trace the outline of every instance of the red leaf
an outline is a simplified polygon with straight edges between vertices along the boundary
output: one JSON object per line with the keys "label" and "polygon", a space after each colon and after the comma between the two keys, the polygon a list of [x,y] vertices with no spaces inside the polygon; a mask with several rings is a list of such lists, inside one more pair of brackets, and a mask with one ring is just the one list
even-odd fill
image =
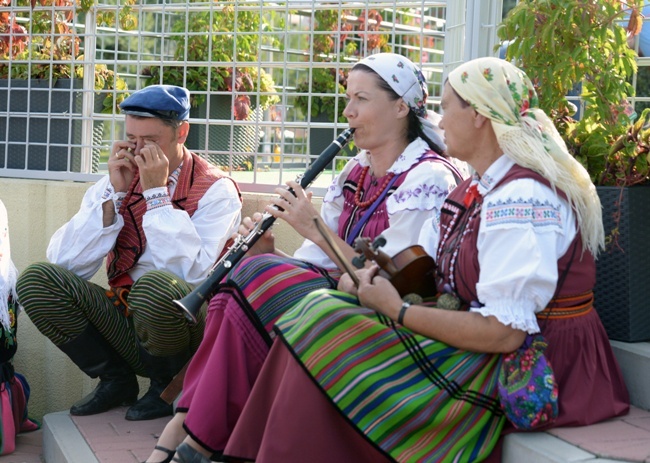
{"label": "red leaf", "polygon": [[224,83],[228,91],[232,92],[233,88],[232,83],[232,77],[233,76],[229,75],[224,78]]}
{"label": "red leaf", "polygon": [[250,111],[250,103],[251,105],[250,98],[246,95],[241,95],[236,97],[233,107],[233,113],[236,120],[245,120],[248,118]]}
{"label": "red leaf", "polygon": [[253,82],[251,76],[247,73],[243,73],[245,74],[240,74],[240,75],[242,82],[242,90],[247,91],[252,91],[254,87]]}

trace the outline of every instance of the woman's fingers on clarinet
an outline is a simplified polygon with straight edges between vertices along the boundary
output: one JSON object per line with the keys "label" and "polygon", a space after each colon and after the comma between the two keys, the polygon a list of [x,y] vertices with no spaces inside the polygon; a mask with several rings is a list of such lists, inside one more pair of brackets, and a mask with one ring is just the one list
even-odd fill
{"label": "woman's fingers on clarinet", "polygon": [[[293,193],[296,197],[301,198],[305,196],[305,193],[303,189],[300,185],[300,184],[293,180],[290,180],[285,183],[289,186],[289,188],[293,189]],[[287,189],[286,191],[288,193],[289,193]]]}
{"label": "woman's fingers on clarinet", "polygon": [[255,226],[255,222],[252,218],[248,217],[245,217],[240,225],[238,230],[240,235],[247,236],[254,227]]}
{"label": "woman's fingers on clarinet", "polygon": [[274,198],[271,199],[271,202],[277,206],[281,207],[283,203],[284,204],[285,204],[291,199],[292,193],[287,190],[282,188],[279,188],[275,190],[278,195],[278,197]]}

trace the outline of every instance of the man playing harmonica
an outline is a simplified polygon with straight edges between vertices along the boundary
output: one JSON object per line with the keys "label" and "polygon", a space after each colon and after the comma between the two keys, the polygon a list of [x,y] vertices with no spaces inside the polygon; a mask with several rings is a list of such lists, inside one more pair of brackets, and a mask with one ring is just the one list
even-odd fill
{"label": "man playing harmonica", "polygon": [[[85,373],[101,379],[94,391],[70,408],[72,415],[88,415],[100,413],[123,404],[134,404],[127,410],[126,420],[145,420],[172,414],[172,407],[160,398],[160,393],[198,347],[203,335],[204,321],[201,314],[197,324],[190,327],[172,301],[182,297],[206,277],[228,239],[236,231],[241,219],[241,198],[235,182],[183,146],[189,131],[189,92],[183,87],[156,85],[137,91],[119,105],[125,116],[126,139],[114,143],[108,163],[108,175],[89,188],[76,215],[53,235],[47,250],[48,263],[33,264],[22,273],[17,286],[20,301],[33,323]],[[109,285],[107,290],[89,281],[105,260]],[[139,401],[136,374],[150,378],[150,388]]]}

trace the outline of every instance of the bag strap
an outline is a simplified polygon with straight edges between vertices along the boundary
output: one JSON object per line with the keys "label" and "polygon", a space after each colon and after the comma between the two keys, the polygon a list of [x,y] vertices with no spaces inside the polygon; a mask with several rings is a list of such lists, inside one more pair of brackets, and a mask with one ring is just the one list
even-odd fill
{"label": "bag strap", "polygon": [[380,196],[378,197],[355,225],[352,231],[351,231],[346,239],[346,243],[351,246],[354,241],[359,234],[364,224],[368,221],[370,217],[376,209],[382,202],[386,195],[393,185],[397,179],[399,175],[395,175],[390,181]]}

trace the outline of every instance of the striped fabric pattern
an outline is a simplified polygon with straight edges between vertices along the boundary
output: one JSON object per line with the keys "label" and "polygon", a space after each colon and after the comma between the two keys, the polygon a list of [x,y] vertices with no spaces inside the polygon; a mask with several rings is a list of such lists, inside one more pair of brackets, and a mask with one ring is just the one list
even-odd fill
{"label": "striped fabric pattern", "polygon": [[139,357],[135,330],[144,346],[153,356],[167,356],[189,349],[194,352],[200,343],[205,323],[203,310],[199,316],[198,324],[189,326],[180,311],[173,304],[171,300],[181,298],[191,290],[190,285],[169,273],[161,271],[149,272],[139,279],[129,295],[128,302],[132,316],[127,318],[115,307],[103,288],[79,277],[66,269],[50,263],[35,263],[26,268],[18,282],[17,289],[21,303],[33,324],[57,346],[73,340],[84,330],[88,323],[92,323],[113,348],[126,360],[136,373],[142,376],[149,376]]}
{"label": "striped fabric pattern", "polygon": [[265,333],[271,333],[274,322],[289,308],[298,303],[301,299],[312,291],[324,288],[335,288],[337,284],[336,278],[341,275],[338,269],[330,275],[326,270],[301,260],[283,257],[271,254],[266,254],[244,259],[238,263],[229,274],[227,285],[237,288],[242,295],[241,302],[256,326],[260,323],[264,328]]}
{"label": "striped fabric pattern", "polygon": [[498,403],[496,385],[499,356],[469,353],[418,335],[371,310],[358,307],[355,297],[333,290],[320,290],[311,294],[277,321],[277,329],[284,341],[339,410],[372,441],[397,461],[420,462],[477,462],[487,457],[496,443],[505,421]]}

